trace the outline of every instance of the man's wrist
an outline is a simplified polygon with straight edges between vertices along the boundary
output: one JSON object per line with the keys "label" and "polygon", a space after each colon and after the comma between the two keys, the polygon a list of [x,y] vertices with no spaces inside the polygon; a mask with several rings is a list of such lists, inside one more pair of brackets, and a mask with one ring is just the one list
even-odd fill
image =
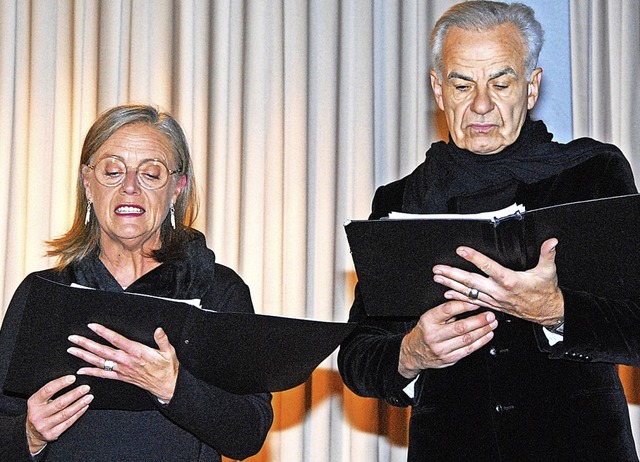
{"label": "man's wrist", "polygon": [[544,328],[553,333],[562,335],[564,330],[564,316],[562,316],[552,325],[545,325]]}
{"label": "man's wrist", "polygon": [[408,379],[413,379],[419,375],[422,369],[413,366],[416,366],[415,356],[410,344],[413,330],[403,337],[400,348],[398,363],[398,373]]}

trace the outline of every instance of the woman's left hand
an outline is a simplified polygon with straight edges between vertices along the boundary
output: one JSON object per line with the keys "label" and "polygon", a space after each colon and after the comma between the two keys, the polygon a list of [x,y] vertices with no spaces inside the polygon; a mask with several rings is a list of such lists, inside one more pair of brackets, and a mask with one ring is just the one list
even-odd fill
{"label": "woman's left hand", "polygon": [[148,391],[164,402],[170,401],[173,396],[178,375],[179,363],[175,350],[162,328],[157,328],[154,333],[154,339],[159,349],[151,348],[141,343],[130,340],[122,335],[99,324],[89,324],[88,327],[99,336],[108,341],[113,347],[100,344],[85,337],[77,335],[70,335],[69,340],[77,347],[70,347],[67,352],[95,366],[78,369],[77,374],[123,381],[137,386]]}
{"label": "woman's left hand", "polygon": [[445,293],[445,298],[465,301],[506,313],[542,325],[554,325],[564,314],[564,300],[558,284],[555,262],[555,248],[558,242],[555,238],[546,241],[542,244],[538,264],[532,269],[525,271],[513,271],[500,265],[481,253],[467,247],[460,247],[457,251],[459,255],[479,268],[485,275],[467,272],[458,268],[437,264],[434,269],[434,281],[452,289]]}

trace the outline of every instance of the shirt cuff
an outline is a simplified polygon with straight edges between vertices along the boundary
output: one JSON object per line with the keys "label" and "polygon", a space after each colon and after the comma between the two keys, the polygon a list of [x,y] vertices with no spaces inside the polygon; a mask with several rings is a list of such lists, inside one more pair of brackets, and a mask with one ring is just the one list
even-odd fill
{"label": "shirt cuff", "polygon": [[411,381],[403,390],[406,395],[411,398],[415,398],[415,384],[420,376],[419,374],[418,376]]}
{"label": "shirt cuff", "polygon": [[561,334],[552,332],[547,329],[543,327],[543,332],[549,342],[550,346],[553,346],[558,343],[563,341],[563,335]]}

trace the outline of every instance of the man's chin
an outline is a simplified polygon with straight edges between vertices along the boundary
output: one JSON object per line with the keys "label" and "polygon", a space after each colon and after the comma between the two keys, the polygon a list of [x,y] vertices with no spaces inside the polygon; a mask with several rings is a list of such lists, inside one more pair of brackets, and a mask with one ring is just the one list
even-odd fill
{"label": "man's chin", "polygon": [[477,136],[469,142],[461,144],[456,143],[456,145],[473,153],[479,155],[491,155],[499,153],[508,146],[502,139],[498,140],[493,137],[477,137]]}
{"label": "man's chin", "polygon": [[471,152],[478,155],[493,155],[499,153],[506,147],[501,145],[496,147],[495,145],[482,145],[480,146],[472,146],[466,149]]}

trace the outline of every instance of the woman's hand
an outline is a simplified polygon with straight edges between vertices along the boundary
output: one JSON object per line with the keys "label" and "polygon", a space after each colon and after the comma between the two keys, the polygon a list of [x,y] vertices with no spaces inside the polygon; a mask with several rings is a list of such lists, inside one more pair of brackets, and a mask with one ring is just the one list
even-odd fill
{"label": "woman's hand", "polygon": [[70,347],[67,351],[71,354],[95,366],[81,368],[77,373],[81,375],[86,375],[122,381],[135,385],[151,393],[164,402],[172,400],[176,384],[179,366],[179,362],[174,349],[162,328],[157,328],[154,334],[154,339],[159,349],[154,349],[138,342],[133,341],[99,324],[88,324],[89,328],[98,335],[109,342],[113,347],[107,346],[78,335],[71,335],[68,339],[78,347]]}
{"label": "woman's hand", "polygon": [[87,393],[91,390],[88,385],[82,385],[67,392],[54,399],[51,398],[61,390],[71,385],[76,381],[76,377],[72,375],[67,375],[54,380],[47,383],[27,400],[27,410],[26,431],[30,453],[35,453],[42,449],[47,443],[57,440],[59,436],[78,420],[87,410],[94,396]]}
{"label": "woman's hand", "polygon": [[[479,252],[467,247],[460,247],[457,251],[459,255],[479,268],[486,276],[443,265],[435,265],[434,270],[434,281],[452,289],[445,293],[445,298],[465,301],[496,310],[536,323],[549,326],[554,324],[564,316],[564,300],[558,285],[555,261],[555,248],[558,243],[557,239],[549,239],[542,244],[538,264],[532,269],[525,271],[511,271]],[[471,289],[476,289],[479,293],[473,294]]]}

